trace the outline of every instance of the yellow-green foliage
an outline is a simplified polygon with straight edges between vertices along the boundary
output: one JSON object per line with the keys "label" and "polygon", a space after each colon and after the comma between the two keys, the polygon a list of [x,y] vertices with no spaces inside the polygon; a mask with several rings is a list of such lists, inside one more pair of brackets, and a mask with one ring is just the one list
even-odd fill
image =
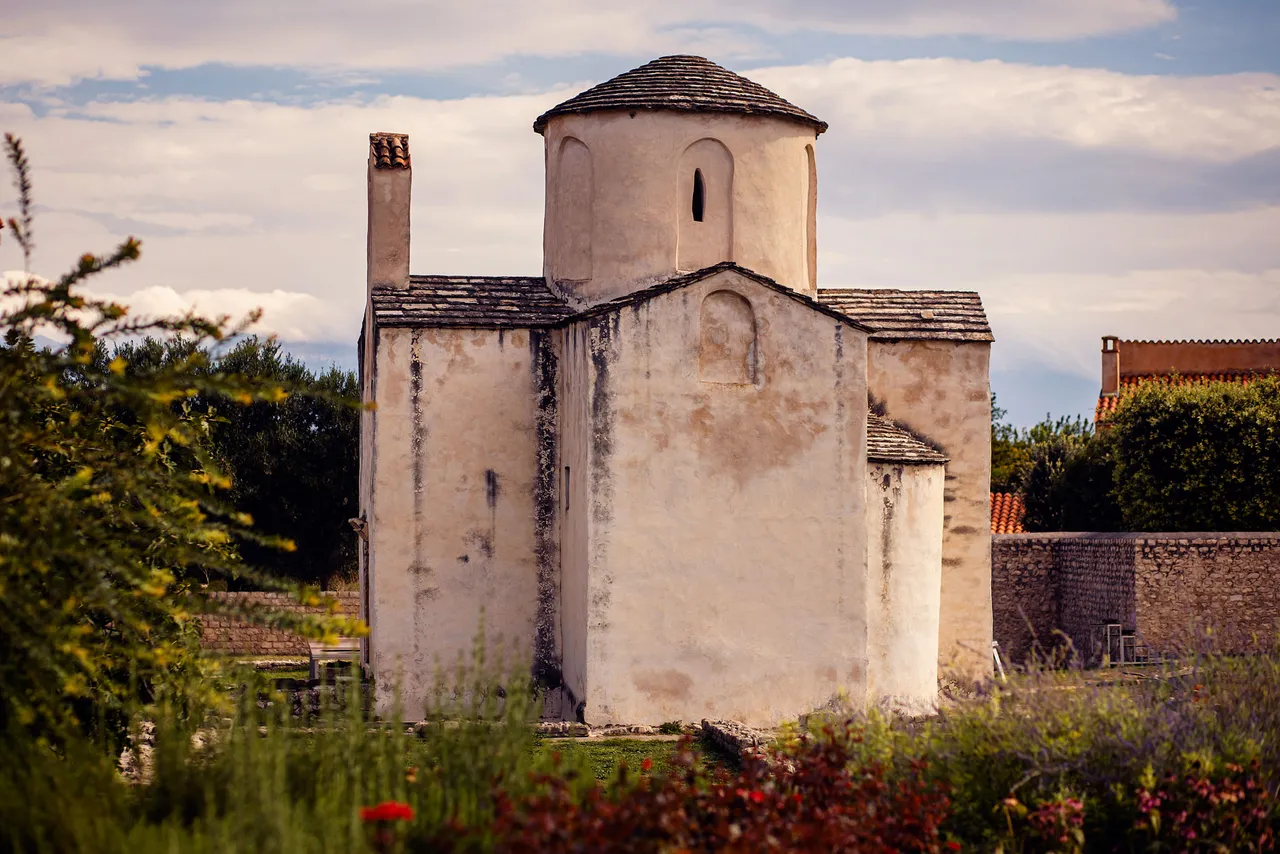
{"label": "yellow-green foliage", "polygon": [[[280,400],[290,389],[201,370],[204,350],[237,331],[224,319],[213,321],[193,316],[146,319],[130,317],[125,307],[86,295],[84,281],[139,257],[139,243],[131,238],[104,257],[86,254],[57,282],[30,276],[6,288],[0,324],[0,578],[0,728],[58,740],[73,730],[105,724],[118,728],[139,708],[163,693],[189,707],[212,699],[205,676],[210,664],[198,654],[196,616],[225,607],[203,595],[201,583],[212,577],[247,576],[272,589],[291,589],[307,603],[320,604],[319,594],[258,576],[236,556],[235,540],[257,540],[249,519],[221,499],[231,482],[209,455],[207,439],[214,413],[191,404],[198,397],[215,395],[244,404]],[[195,344],[191,357],[148,370],[126,371],[121,360],[94,359],[108,343],[149,334],[184,336]],[[19,213],[5,228],[28,257],[32,241],[30,176],[19,141],[7,135],[8,156],[17,176]],[[336,616],[318,619],[259,610],[240,613],[253,620],[317,637],[359,632],[360,625]],[[34,346],[37,334],[67,342],[54,350]]]}

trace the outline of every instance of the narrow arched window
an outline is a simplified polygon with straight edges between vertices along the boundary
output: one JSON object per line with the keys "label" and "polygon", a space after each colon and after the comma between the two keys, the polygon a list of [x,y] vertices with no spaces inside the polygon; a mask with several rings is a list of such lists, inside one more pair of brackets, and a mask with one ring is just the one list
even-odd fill
{"label": "narrow arched window", "polygon": [[704,218],[705,192],[703,177],[700,169],[695,169],[694,176],[692,198],[692,215],[695,222],[702,222]]}
{"label": "narrow arched window", "polygon": [[671,212],[677,217],[677,269],[686,272],[698,270],[725,261],[733,260],[733,188],[734,166],[732,155],[722,143],[715,139],[705,138],[690,144],[681,155],[678,167],[671,174]]}

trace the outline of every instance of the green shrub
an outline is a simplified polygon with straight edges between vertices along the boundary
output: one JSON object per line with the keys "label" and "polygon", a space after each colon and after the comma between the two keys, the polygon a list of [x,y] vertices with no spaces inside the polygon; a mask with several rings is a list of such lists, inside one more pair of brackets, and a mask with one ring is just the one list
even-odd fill
{"label": "green shrub", "polygon": [[1280,528],[1280,377],[1261,377],[1249,383],[1212,383],[1204,384],[1144,383],[1127,396],[1110,421],[1115,443],[1115,495],[1127,528],[1142,531],[1268,531]]}
{"label": "green shrub", "polygon": [[[1191,774],[1219,786],[1245,784],[1268,793],[1247,808],[1265,808],[1264,816],[1220,814],[1199,819],[1206,825],[1237,820],[1263,840],[1261,828],[1280,828],[1274,796],[1280,784],[1280,652],[1274,647],[1261,654],[1244,657],[1209,655],[1148,672],[1146,677],[1107,682],[1082,672],[1034,669],[994,688],[988,696],[955,704],[926,722],[901,722],[872,715],[861,723],[858,761],[886,763],[906,774],[915,762],[926,761],[930,773],[950,787],[952,811],[943,829],[978,850],[1071,851],[1078,828],[1085,851],[1146,850],[1153,837],[1142,795]],[[1174,782],[1168,800],[1193,799],[1194,792]],[[1232,768],[1255,769],[1242,778]],[[1048,844],[1065,833],[1068,842]]]}
{"label": "green shrub", "polygon": [[492,819],[497,791],[518,791],[529,772],[550,766],[549,758],[535,752],[527,687],[508,680],[511,702],[500,702],[493,693],[433,710],[452,717],[451,726],[412,729],[365,719],[357,685],[327,696],[315,717],[292,717],[290,704],[277,694],[265,709],[250,679],[231,720],[198,731],[195,742],[182,717],[158,713],[154,738],[139,781],[123,786],[110,758],[91,741],[72,739],[61,757],[27,739],[14,739],[0,746],[0,850],[97,854],[162,852],[357,852],[369,850],[369,829],[361,819],[361,808],[387,801],[409,804],[416,817],[408,833],[418,839],[432,838],[454,823],[485,827]]}
{"label": "green shrub", "polygon": [[1056,439],[1035,445],[1031,450],[1021,489],[1025,508],[1023,523],[1026,530],[1032,532],[1057,531],[1116,531],[1122,529],[1122,519],[1113,497],[1115,462],[1111,437],[1106,433]]}

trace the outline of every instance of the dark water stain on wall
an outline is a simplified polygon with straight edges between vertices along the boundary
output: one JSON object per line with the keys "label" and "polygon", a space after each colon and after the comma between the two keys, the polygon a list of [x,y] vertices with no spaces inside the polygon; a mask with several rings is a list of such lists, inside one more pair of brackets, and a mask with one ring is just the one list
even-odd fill
{"label": "dark water stain on wall", "polygon": [[485,489],[486,503],[491,510],[496,509],[498,497],[501,495],[501,489],[498,474],[492,469],[486,469],[485,474]]}
{"label": "dark water stain on wall", "polygon": [[535,624],[533,676],[538,684],[548,691],[563,687],[559,618],[560,596],[560,552],[557,527],[558,399],[559,361],[553,345],[552,332],[534,329],[530,331],[531,366],[535,397],[535,432],[537,452],[533,496],[535,558],[537,570],[537,604]]}
{"label": "dark water stain on wall", "polygon": [[427,429],[423,407],[423,365],[421,359],[421,330],[413,330],[410,336],[410,398],[411,428],[410,443],[412,488],[412,531],[413,553],[409,569],[414,579],[415,593],[415,606],[413,610],[414,636],[414,661],[422,664],[425,652],[418,646],[423,635],[424,604],[436,599],[437,591],[431,584],[431,569],[421,561],[425,539],[425,486]]}

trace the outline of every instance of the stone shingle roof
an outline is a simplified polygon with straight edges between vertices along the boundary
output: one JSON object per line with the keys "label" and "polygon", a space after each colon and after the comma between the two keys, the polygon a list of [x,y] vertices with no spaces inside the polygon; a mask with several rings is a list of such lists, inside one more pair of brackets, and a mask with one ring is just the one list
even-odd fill
{"label": "stone shingle roof", "polygon": [[818,290],[818,301],[847,315],[869,328],[872,340],[943,340],[989,342],[994,340],[979,296],[976,292],[956,291],[910,291],[831,288]]}
{"label": "stone shingle roof", "polygon": [[873,461],[919,465],[942,464],[949,460],[946,456],[898,426],[888,419],[868,412],[867,427],[867,459]]}
{"label": "stone shingle roof", "polygon": [[1026,511],[1021,493],[1001,493],[991,492],[990,497],[991,519],[991,533],[996,534],[1007,534],[1024,533],[1023,518]]}
{"label": "stone shingle roof", "polygon": [[677,275],[647,287],[586,309],[577,316],[592,316],[641,302],[658,295],[672,291],[704,279],[717,273],[727,271],[739,274],[767,288],[803,304],[812,309],[864,332],[868,332],[869,328],[857,320],[814,299],[765,276],[730,261],[724,261],[697,271]]}
{"label": "stone shingle roof", "polygon": [[550,118],[560,115],[608,110],[673,110],[691,112],[769,115],[795,120],[814,127],[819,134],[827,129],[827,124],[769,90],[702,57],[683,55],[661,57],[591,88],[545,112],[534,121],[534,130],[541,134]]}
{"label": "stone shingle roof", "polygon": [[551,326],[567,318],[572,311],[563,299],[550,291],[542,277],[414,276],[408,288],[377,287],[372,292],[373,314],[376,325],[384,327],[462,327],[485,328],[529,328]]}
{"label": "stone shingle roof", "polygon": [[566,321],[607,313],[689,285],[723,271],[735,272],[808,307],[863,332],[868,329],[854,319],[764,276],[730,262],[722,262],[698,271],[674,276],[649,287],[582,310],[576,310],[562,297],[549,289],[543,277],[500,277],[411,275],[409,288],[376,287],[372,294],[374,323],[382,327],[425,327],[516,328],[550,327]]}
{"label": "stone shingle roof", "polygon": [[407,169],[410,165],[410,159],[407,134],[378,132],[370,134],[370,146],[375,168],[380,169]]}
{"label": "stone shingle roof", "polygon": [[1152,383],[1162,383],[1181,386],[1190,385],[1203,385],[1219,382],[1238,383],[1246,385],[1251,381],[1259,377],[1274,375],[1275,371],[1260,370],[1256,371],[1240,371],[1175,375],[1160,374],[1121,376],[1119,393],[1113,394],[1100,394],[1095,412],[1095,423],[1103,421],[1118,409],[1123,397],[1137,389],[1140,385]]}

